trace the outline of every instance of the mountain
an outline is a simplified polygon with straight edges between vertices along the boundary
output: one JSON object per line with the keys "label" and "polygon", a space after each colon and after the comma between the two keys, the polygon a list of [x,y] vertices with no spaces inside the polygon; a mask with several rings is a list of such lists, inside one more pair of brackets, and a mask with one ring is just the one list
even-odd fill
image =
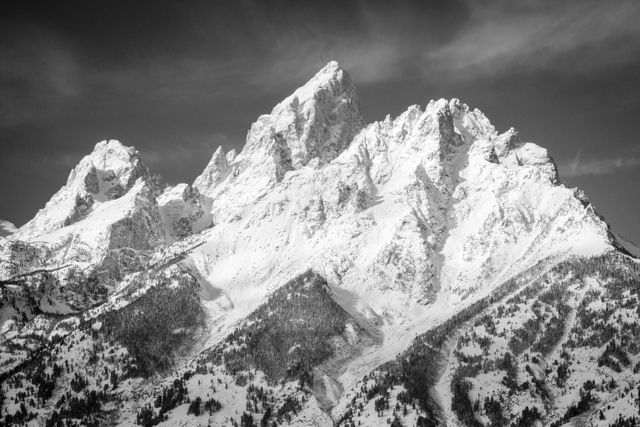
{"label": "mountain", "polygon": [[557,425],[588,422],[597,425],[634,425],[640,395],[639,301],[640,265],[631,244],[616,236],[582,191],[563,186],[554,161],[545,148],[521,140],[514,129],[498,132],[483,113],[455,99],[430,101],[425,107],[414,105],[396,117],[365,125],[352,77],[332,61],[304,85],[252,124],[242,151],[218,149],[195,183],[169,186],[145,167],[141,153],[114,140],[101,142],[72,171],[65,185],[30,222],[0,242],[2,417],[4,423],[103,425],[394,425]]}
{"label": "mountain", "polygon": [[47,203],[45,207],[38,212],[36,216],[18,231],[16,238],[23,240],[28,240],[78,222],[110,201],[118,199],[127,193],[136,183],[139,178],[143,181],[148,177],[149,173],[142,163],[139,154],[135,149],[124,146],[117,141],[112,140],[98,143],[91,154],[83,158],[80,162],[71,172],[66,183]]}

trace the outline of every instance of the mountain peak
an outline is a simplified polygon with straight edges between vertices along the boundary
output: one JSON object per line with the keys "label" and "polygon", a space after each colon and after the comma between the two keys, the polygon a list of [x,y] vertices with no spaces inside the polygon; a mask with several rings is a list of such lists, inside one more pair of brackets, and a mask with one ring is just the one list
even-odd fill
{"label": "mountain peak", "polygon": [[355,92],[350,76],[336,61],[331,61],[321,69],[306,83],[295,91],[293,95],[301,103],[316,95],[319,91],[337,89],[349,89]]}
{"label": "mountain peak", "polygon": [[112,139],[98,142],[91,153],[83,158],[70,174],[66,185],[73,187],[81,193],[90,193],[102,201],[119,197],[131,187],[139,177],[147,175],[147,168],[143,165],[139,152],[133,147],[127,147],[117,140]]}
{"label": "mountain peak", "polygon": [[134,147],[127,147],[118,140],[112,139],[108,140],[104,140],[96,143],[93,150],[89,155],[94,162],[105,166],[109,166],[111,162],[124,162],[129,163],[136,160],[134,159],[140,156],[138,152]]}
{"label": "mountain peak", "polygon": [[337,157],[348,145],[358,131],[363,128],[364,123],[360,110],[356,89],[348,73],[340,67],[337,62],[331,61],[313,76],[310,80],[273,108],[270,114],[261,116],[251,127],[244,150],[250,151],[271,144],[276,138],[285,143],[287,149],[290,153],[292,168],[297,169],[306,165],[314,158],[318,158],[321,164],[325,164]]}
{"label": "mountain peak", "polygon": [[125,146],[119,141],[111,139],[102,141],[97,143],[91,153],[82,158],[70,173],[66,183],[47,203],[45,207],[39,211],[35,217],[17,231],[16,236],[23,238],[32,238],[74,223],[83,218],[95,208],[96,203],[104,202],[119,198],[128,192],[139,178],[148,176],[148,170],[143,164],[139,153],[135,148]]}
{"label": "mountain peak", "polygon": [[[267,186],[282,180],[287,171],[302,168],[316,158],[319,166],[328,164],[347,148],[355,136],[364,126],[364,121],[360,111],[356,89],[348,73],[340,67],[336,61],[331,61],[302,86],[275,106],[270,113],[261,116],[251,125],[243,151],[236,156],[233,150],[225,156],[220,149],[214,155],[202,174],[196,178],[194,184],[202,194],[211,196],[227,177],[234,177],[245,173],[252,176],[265,174]],[[238,163],[231,174],[230,166],[234,161]]]}
{"label": "mountain peak", "polygon": [[226,177],[229,164],[235,156],[235,151],[233,150],[225,154],[222,146],[219,146],[213,154],[211,159],[203,171],[195,180],[193,186],[199,190],[203,194],[208,195],[213,188]]}
{"label": "mountain peak", "polygon": [[341,69],[340,65],[339,64],[336,60],[331,60],[320,71],[329,70],[334,70]]}
{"label": "mountain peak", "polygon": [[109,150],[112,152],[121,152],[125,151],[127,152],[131,152],[135,151],[135,148],[125,146],[121,141],[114,139],[110,139],[106,140],[98,141],[94,147],[93,153],[100,152],[104,152],[105,150]]}

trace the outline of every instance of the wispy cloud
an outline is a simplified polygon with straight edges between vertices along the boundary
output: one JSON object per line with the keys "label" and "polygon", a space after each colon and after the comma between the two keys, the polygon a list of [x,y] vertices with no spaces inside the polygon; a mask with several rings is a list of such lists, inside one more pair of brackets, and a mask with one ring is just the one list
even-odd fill
{"label": "wispy cloud", "polygon": [[625,64],[636,60],[640,49],[640,2],[633,0],[623,0],[614,2],[586,1],[562,2],[549,1],[516,3],[508,2],[470,2],[471,15],[466,27],[448,42],[436,49],[424,52],[425,70],[446,70],[468,78],[518,70],[532,71],[549,70],[570,73],[581,73]]}
{"label": "wispy cloud", "polygon": [[273,86],[295,82],[302,83],[312,76],[330,60],[335,60],[362,84],[375,83],[389,80],[401,74],[404,52],[395,41],[373,41],[361,42],[348,40],[317,40],[297,41],[293,43],[283,43],[274,50],[272,58],[262,71],[254,74],[251,79],[253,83],[260,86]]}
{"label": "wispy cloud", "polygon": [[4,43],[0,45],[0,83],[3,89],[3,95],[0,99],[0,126],[17,125],[27,122],[55,118],[59,113],[64,103],[77,97],[82,93],[79,84],[80,66],[71,50],[53,34],[43,30],[28,28],[24,39],[20,39],[12,44]]}
{"label": "wispy cloud", "polygon": [[640,150],[628,150],[629,155],[625,156],[613,157],[601,159],[592,159],[582,160],[579,152],[572,160],[560,166],[560,171],[563,176],[572,177],[606,175],[613,174],[639,166],[640,166]]}
{"label": "wispy cloud", "polygon": [[264,31],[274,38],[266,45],[269,61],[260,71],[253,74],[254,83],[267,85],[286,81],[298,81],[310,75],[329,60],[336,59],[362,83],[377,83],[405,77],[405,71],[419,69],[418,76],[427,81],[441,82],[461,79],[472,80],[518,72],[550,71],[567,74],[586,73],[605,70],[630,64],[640,58],[640,2],[633,0],[606,2],[585,0],[512,2],[508,0],[485,2],[467,0],[450,32],[443,23],[415,24],[426,17],[412,15],[403,11],[380,10],[363,3],[353,24],[359,31],[350,33],[279,33],[275,31]]}
{"label": "wispy cloud", "polygon": [[[131,38],[135,48],[124,50],[105,61],[102,51],[79,42],[85,36],[70,41],[53,30],[37,28],[14,32],[15,41],[0,43],[0,82],[4,92],[0,104],[0,127],[54,119],[76,100],[97,102],[95,95],[113,94],[116,98],[136,93],[138,99],[186,104],[193,100],[237,98],[243,94],[283,93],[302,84],[330,60],[338,60],[359,84],[390,82],[412,77],[436,83],[462,79],[480,79],[520,70],[554,70],[568,74],[606,69],[638,60],[640,53],[640,2],[633,0],[606,2],[585,0],[513,2],[505,0],[491,2],[461,1],[451,2],[447,13],[399,6],[380,7],[370,2],[355,2],[349,7],[317,18],[308,14],[300,16],[287,8],[280,10],[277,19],[267,19],[268,7],[250,3],[257,10],[241,25],[233,26],[211,11],[192,17],[194,31],[174,28],[175,37],[162,40],[151,48],[132,31]],[[175,38],[184,48],[167,55],[164,48]]]}

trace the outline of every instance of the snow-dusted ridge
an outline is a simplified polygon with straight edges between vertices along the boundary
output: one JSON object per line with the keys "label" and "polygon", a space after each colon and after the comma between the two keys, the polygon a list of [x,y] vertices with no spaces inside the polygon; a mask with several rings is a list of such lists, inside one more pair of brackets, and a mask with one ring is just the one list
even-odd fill
{"label": "snow-dusted ridge", "polygon": [[[488,304],[512,281],[522,287],[556,266],[615,253],[625,242],[617,239],[580,190],[564,187],[548,150],[520,139],[514,128],[500,134],[482,112],[456,99],[431,100],[424,106],[413,105],[396,117],[365,125],[360,111],[356,89],[348,73],[332,61],[315,76],[251,125],[243,150],[226,152],[220,147],[195,183],[166,186],[143,165],[143,154],[114,140],[100,142],[72,171],[66,183],[34,218],[6,239],[0,238],[0,275],[3,297],[17,302],[2,308],[2,345],[39,348],[33,336],[61,335],[63,344],[107,340],[117,354],[147,354],[131,350],[130,329],[120,330],[119,317],[143,312],[140,322],[153,320],[150,335],[167,326],[171,343],[175,336],[187,336],[164,356],[181,359],[172,375],[166,371],[151,381],[132,375],[113,392],[115,420],[123,424],[134,424],[160,387],[174,387],[174,380],[186,372],[190,398],[215,396],[224,406],[209,418],[187,415],[187,402],[162,413],[170,424],[205,425],[209,419],[222,426],[239,417],[233,393],[254,393],[236,375],[247,375],[276,396],[272,411],[295,405],[286,399],[296,396],[304,402],[290,421],[295,425],[323,425],[344,419],[351,398],[357,395],[364,376],[407,349],[416,337],[480,304]],[[312,387],[296,387],[294,378],[283,376],[275,384],[258,372],[234,372],[205,357],[208,350],[232,341],[227,351],[242,349],[241,339],[224,340],[251,322],[270,322],[268,301],[288,284],[311,270],[323,282],[343,321],[335,335],[326,332],[323,345],[334,349],[332,354],[300,371],[319,379]],[[154,303],[172,298],[190,310],[202,310],[204,323],[190,324],[184,318],[171,330],[171,319],[156,317]],[[30,356],[6,348],[0,370],[7,374]],[[123,377],[131,359],[119,362],[100,361]],[[428,412],[420,406],[409,409],[404,419],[413,423]],[[378,424],[371,400],[361,412],[370,425]],[[36,410],[41,422],[51,416],[54,402],[49,401]],[[251,407],[256,417],[263,418],[269,400]],[[443,366],[458,368],[450,350]],[[470,319],[456,330],[456,340],[468,330]],[[406,390],[397,385],[390,392],[395,400]],[[58,383],[63,394],[71,378]],[[280,354],[299,354],[296,346]],[[17,396],[4,382],[3,392]],[[191,296],[198,289],[197,309]],[[89,333],[83,324],[97,325]]]}

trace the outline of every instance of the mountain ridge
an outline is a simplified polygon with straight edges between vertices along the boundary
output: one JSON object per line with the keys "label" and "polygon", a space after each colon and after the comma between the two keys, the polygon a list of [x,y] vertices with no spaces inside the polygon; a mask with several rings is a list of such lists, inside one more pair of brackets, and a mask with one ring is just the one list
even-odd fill
{"label": "mountain ridge", "polygon": [[[30,354],[23,351],[89,342],[101,366],[126,384],[95,396],[74,390],[72,395],[87,402],[119,401],[114,411],[118,424],[178,422],[197,425],[205,419],[187,414],[186,389],[192,398],[218,393],[222,407],[210,402],[209,419],[221,425],[242,413],[269,422],[272,410],[278,422],[289,419],[302,426],[349,422],[357,411],[367,414],[384,413],[389,397],[414,406],[402,416],[410,423],[444,422],[455,425],[454,418],[402,378],[384,381],[375,394],[384,408],[358,409],[347,404],[368,374],[407,375],[379,368],[410,349],[416,336],[428,336],[440,325],[453,325],[459,343],[480,305],[485,310],[535,284],[547,272],[616,258],[623,245],[580,190],[564,187],[548,150],[520,139],[514,128],[500,134],[482,112],[454,99],[431,100],[425,107],[414,105],[399,115],[365,125],[351,77],[333,60],[308,82],[251,125],[243,150],[225,153],[220,146],[194,184],[165,185],[145,167],[139,152],[114,140],[103,141],[73,169],[66,184],[31,221],[0,242],[3,300],[14,302],[3,306],[2,328],[3,376],[19,375]],[[248,320],[280,332],[279,316],[308,297],[324,302],[317,309],[334,313],[342,322],[313,341],[301,335],[288,351],[244,338],[251,345],[248,354],[237,336]],[[53,418],[51,406],[21,410],[17,390],[4,381],[2,391],[16,400],[4,412],[24,421],[33,410],[40,421]],[[162,318],[155,303],[167,304],[175,297],[194,316]],[[577,310],[580,305],[567,299],[583,293],[577,282],[568,281],[558,301]],[[211,347],[239,358],[234,368],[203,357]],[[634,270],[631,257],[602,262],[602,272]],[[610,286],[596,274],[579,277],[585,287]],[[58,400],[65,410],[54,410],[56,419],[84,419]],[[159,406],[134,394],[138,387],[150,396],[160,387]],[[274,401],[247,385],[250,377],[267,389]],[[124,321],[139,312],[146,326],[134,328]],[[324,285],[305,292],[310,272]],[[246,408],[229,398],[231,393],[247,393]],[[122,354],[122,362],[112,362],[99,348]],[[161,364],[153,355],[158,345],[168,349]],[[308,357],[319,348],[334,348],[321,358]],[[145,365],[162,367],[153,381]],[[555,418],[541,406],[536,420]],[[215,380],[229,392],[201,385]],[[77,354],[79,365],[93,366],[83,355]],[[457,370],[459,361],[451,353],[447,359]],[[109,378],[99,378],[94,385],[98,391]],[[461,323],[451,322],[472,311],[473,315]],[[514,418],[524,409],[513,401]],[[103,420],[100,410],[86,420]],[[292,371],[284,363],[303,363]],[[468,412],[454,411],[456,418],[469,416]],[[550,313],[562,309],[548,303]],[[551,321],[543,315],[536,322]]]}

